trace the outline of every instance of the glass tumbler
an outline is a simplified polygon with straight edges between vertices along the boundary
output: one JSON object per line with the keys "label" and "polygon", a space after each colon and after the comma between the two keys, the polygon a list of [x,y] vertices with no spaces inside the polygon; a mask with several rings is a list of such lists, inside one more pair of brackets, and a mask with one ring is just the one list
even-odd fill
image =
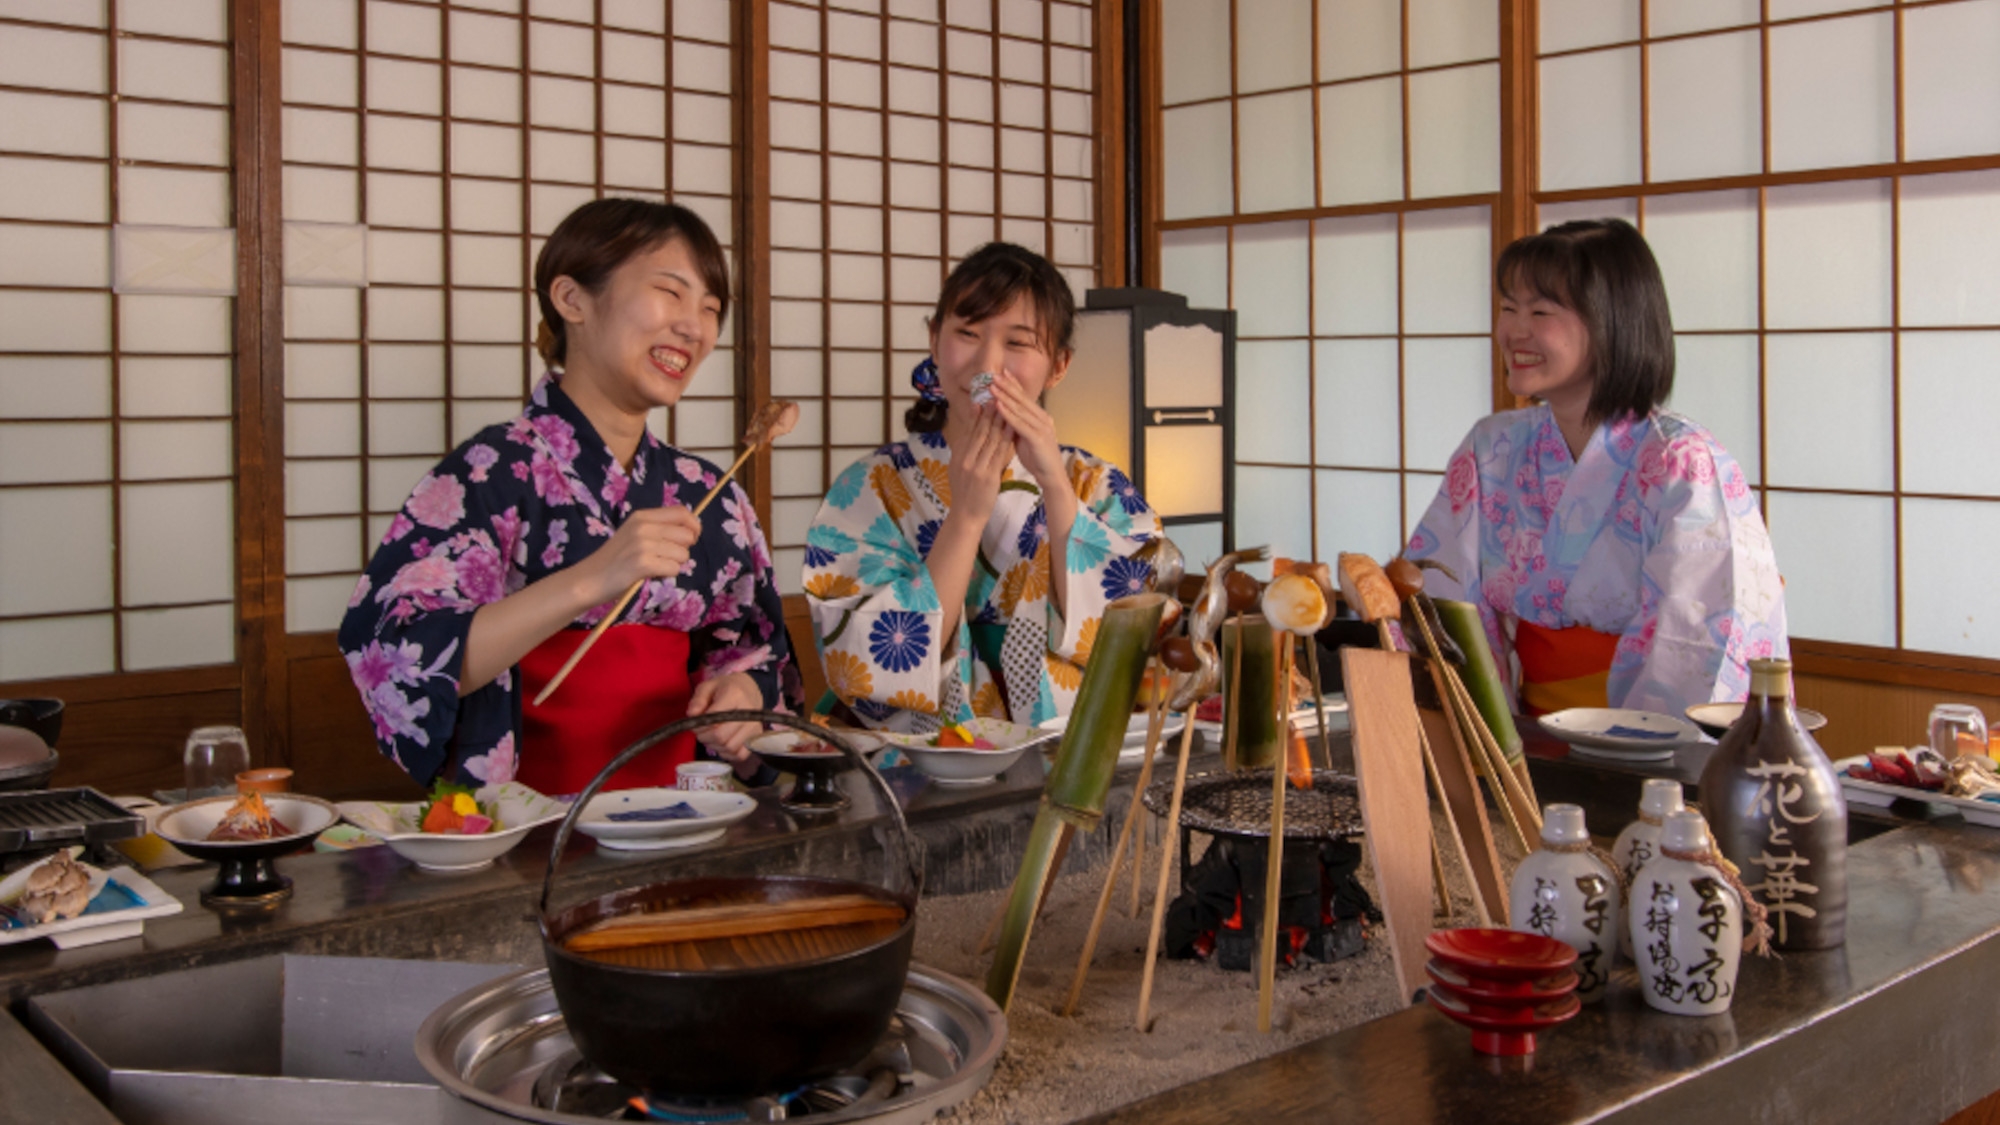
{"label": "glass tumbler", "polygon": [[250,756],[246,736],[240,728],[226,725],[197,728],[187,739],[184,757],[185,800],[234,793],[236,789],[236,776],[250,768]]}
{"label": "glass tumbler", "polygon": [[1930,713],[1928,724],[1929,745],[1947,762],[1963,756],[1985,755],[1988,750],[1988,727],[1982,712],[1976,706],[1946,703],[1935,706]]}

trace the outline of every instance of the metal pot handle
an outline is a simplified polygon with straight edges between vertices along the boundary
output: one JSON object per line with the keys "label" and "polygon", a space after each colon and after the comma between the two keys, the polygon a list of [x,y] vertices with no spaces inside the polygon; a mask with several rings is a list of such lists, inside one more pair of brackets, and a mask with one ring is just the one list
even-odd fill
{"label": "metal pot handle", "polygon": [[[539,913],[546,927],[550,894],[556,869],[579,816],[613,774],[650,749],[681,734],[714,725],[736,722],[772,723],[791,728],[833,746],[871,777],[881,792],[899,832],[907,880],[912,900],[921,895],[922,871],[919,853],[898,799],[877,770],[836,732],[795,715],[753,710],[731,710],[686,717],[663,726],[624,749],[596,775],[572,803],[555,836],[541,894]],[[892,880],[897,873],[892,856],[890,870]]]}

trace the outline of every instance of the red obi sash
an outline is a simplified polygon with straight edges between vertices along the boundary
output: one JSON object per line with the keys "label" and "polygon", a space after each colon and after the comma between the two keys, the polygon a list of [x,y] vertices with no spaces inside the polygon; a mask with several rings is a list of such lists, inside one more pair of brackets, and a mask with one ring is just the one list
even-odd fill
{"label": "red obi sash", "polygon": [[[588,634],[587,630],[564,627],[521,659],[522,739],[516,780],[548,796],[576,794],[625,747],[661,726],[684,717],[692,689],[688,668],[690,645],[686,632],[643,625],[618,625],[610,628],[554,695],[538,707],[531,701]],[[606,789],[676,785],[675,766],[694,760],[696,736],[690,731],[646,752],[611,778]]]}
{"label": "red obi sash", "polygon": [[1514,641],[1522,672],[1521,701],[1527,714],[1537,716],[1576,707],[1608,707],[1608,674],[1620,637],[1581,626],[1551,629],[1517,619]]}

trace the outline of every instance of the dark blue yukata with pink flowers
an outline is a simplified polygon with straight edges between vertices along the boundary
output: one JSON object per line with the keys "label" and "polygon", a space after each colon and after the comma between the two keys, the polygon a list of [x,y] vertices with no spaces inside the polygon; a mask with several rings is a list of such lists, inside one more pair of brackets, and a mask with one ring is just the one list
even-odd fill
{"label": "dark blue yukata with pink flowers", "polygon": [[[458,682],[473,612],[590,555],[635,511],[672,504],[693,507],[720,479],[719,467],[645,434],[628,473],[617,461],[585,416],[550,375],[538,384],[525,411],[510,422],[486,428],[452,453],[421,480],[393,520],[351,599],[337,639],[385,754],[422,784],[440,776],[476,786],[514,779],[523,708],[517,668],[460,698]],[[734,482],[702,513],[702,531],[679,577],[648,581],[620,621],[683,631],[689,635],[689,681],[744,671],[758,683],[766,707],[799,710],[800,689],[766,542],[747,495]],[[569,627],[588,630],[610,607],[593,607]]]}

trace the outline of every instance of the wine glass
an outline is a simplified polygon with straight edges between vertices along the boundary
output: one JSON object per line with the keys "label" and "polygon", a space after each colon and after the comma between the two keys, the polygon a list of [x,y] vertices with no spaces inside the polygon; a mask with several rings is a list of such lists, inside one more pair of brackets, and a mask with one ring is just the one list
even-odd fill
{"label": "wine glass", "polygon": [[1935,706],[1930,713],[1928,723],[1929,742],[1932,748],[1948,762],[1967,755],[1984,755],[1988,749],[1988,728],[1983,713],[1976,706],[1946,703]]}
{"label": "wine glass", "polygon": [[240,728],[226,724],[198,728],[188,737],[184,754],[185,800],[235,793],[237,775],[250,768],[250,756],[246,736]]}

